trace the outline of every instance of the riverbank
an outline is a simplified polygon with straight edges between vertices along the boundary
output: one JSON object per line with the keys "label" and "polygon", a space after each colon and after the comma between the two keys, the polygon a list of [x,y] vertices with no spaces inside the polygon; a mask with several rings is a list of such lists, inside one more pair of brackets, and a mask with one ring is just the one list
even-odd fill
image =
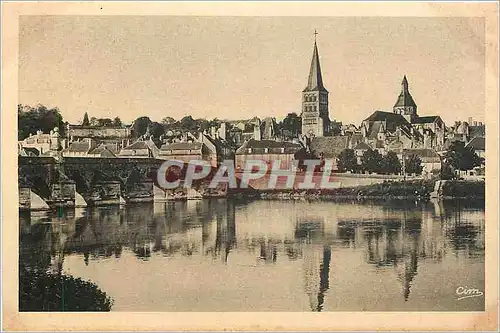
{"label": "riverbank", "polygon": [[[412,180],[407,182],[399,181],[386,181],[382,183],[355,187],[346,187],[331,189],[297,190],[259,190],[260,199],[309,199],[313,200],[354,199],[385,199],[392,200],[396,199],[407,200],[426,200],[430,198],[430,194],[434,191],[435,184],[435,180]],[[443,186],[443,199],[469,199],[484,200],[485,196],[485,181],[468,181],[452,180],[446,182]]]}

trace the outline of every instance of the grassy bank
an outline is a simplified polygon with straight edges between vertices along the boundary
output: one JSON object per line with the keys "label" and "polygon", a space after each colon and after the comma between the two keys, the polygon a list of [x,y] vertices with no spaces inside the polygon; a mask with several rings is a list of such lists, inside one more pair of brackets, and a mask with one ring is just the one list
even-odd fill
{"label": "grassy bank", "polygon": [[456,180],[446,181],[443,187],[443,196],[451,198],[472,199],[485,199],[485,181]]}
{"label": "grassy bank", "polygon": [[[268,199],[292,199],[296,198],[315,199],[399,199],[421,200],[430,198],[430,193],[434,191],[435,180],[412,180],[407,182],[397,181],[386,181],[382,183],[370,185],[354,187],[348,187],[332,189],[296,190],[269,190],[259,191],[261,198]],[[484,182],[466,181],[456,181],[447,181],[443,187],[443,195],[447,198],[459,198],[484,199]]]}

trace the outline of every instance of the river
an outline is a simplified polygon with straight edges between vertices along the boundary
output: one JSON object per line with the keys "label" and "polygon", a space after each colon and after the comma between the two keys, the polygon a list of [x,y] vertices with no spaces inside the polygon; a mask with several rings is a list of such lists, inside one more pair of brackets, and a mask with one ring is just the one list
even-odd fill
{"label": "river", "polygon": [[457,288],[473,288],[484,292],[485,224],[484,203],[456,201],[450,202],[411,202],[407,201],[383,202],[270,201],[260,200],[244,202],[226,199],[100,207],[66,210],[49,213],[20,213],[20,264],[30,268],[40,268],[69,275],[93,282],[113,299],[112,311],[408,311],[484,311],[484,295],[458,300]]}

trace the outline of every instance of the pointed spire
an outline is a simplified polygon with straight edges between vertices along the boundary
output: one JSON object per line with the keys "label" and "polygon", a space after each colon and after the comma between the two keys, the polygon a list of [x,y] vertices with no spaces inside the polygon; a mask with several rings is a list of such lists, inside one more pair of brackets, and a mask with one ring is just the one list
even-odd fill
{"label": "pointed spire", "polygon": [[404,92],[408,92],[408,82],[406,76],[405,74],[402,82],[402,91]]}
{"label": "pointed spire", "polygon": [[[308,84],[304,91],[318,91],[316,90],[326,91],[323,85],[321,69],[319,59],[319,55],[316,40],[316,36],[315,38],[313,53],[308,81]],[[315,36],[317,34],[315,31]]]}
{"label": "pointed spire", "polygon": [[406,106],[416,107],[416,105],[409,91],[409,88],[408,81],[405,74],[404,76],[401,85],[401,92],[394,106],[395,107],[408,107]]}

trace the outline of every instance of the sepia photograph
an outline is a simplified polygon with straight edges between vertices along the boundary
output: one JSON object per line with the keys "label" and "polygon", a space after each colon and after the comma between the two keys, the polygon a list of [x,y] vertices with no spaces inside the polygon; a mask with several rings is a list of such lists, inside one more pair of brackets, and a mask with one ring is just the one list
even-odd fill
{"label": "sepia photograph", "polygon": [[[10,150],[1,155],[12,162],[12,172],[2,171],[2,200],[17,220],[8,219],[10,244],[2,247],[12,255],[13,297],[18,315],[107,312],[126,322],[127,313],[189,313],[236,313],[324,313],[446,313],[470,317],[468,326],[497,328],[497,305],[498,244],[497,183],[498,98],[490,94],[498,88],[498,40],[497,26],[491,34],[491,16],[498,26],[498,4],[466,4],[487,14],[471,15],[463,8],[459,15],[418,15],[403,9],[403,15],[354,14],[346,15],[307,11],[308,3],[282,4],[276,7],[292,10],[288,16],[256,5],[232,4],[237,10],[210,15],[182,10],[161,12],[162,4],[150,7],[155,13],[128,10],[122,15],[109,3],[88,3],[80,10],[52,11],[56,4],[37,14],[35,3],[19,7],[15,31],[17,53],[7,57],[3,38],[3,68],[15,64],[11,103],[2,105],[2,124],[7,113],[11,120]],[[489,310],[493,319],[472,325],[474,318]],[[6,196],[5,179],[18,192]],[[10,326],[24,327],[20,320]]]}

